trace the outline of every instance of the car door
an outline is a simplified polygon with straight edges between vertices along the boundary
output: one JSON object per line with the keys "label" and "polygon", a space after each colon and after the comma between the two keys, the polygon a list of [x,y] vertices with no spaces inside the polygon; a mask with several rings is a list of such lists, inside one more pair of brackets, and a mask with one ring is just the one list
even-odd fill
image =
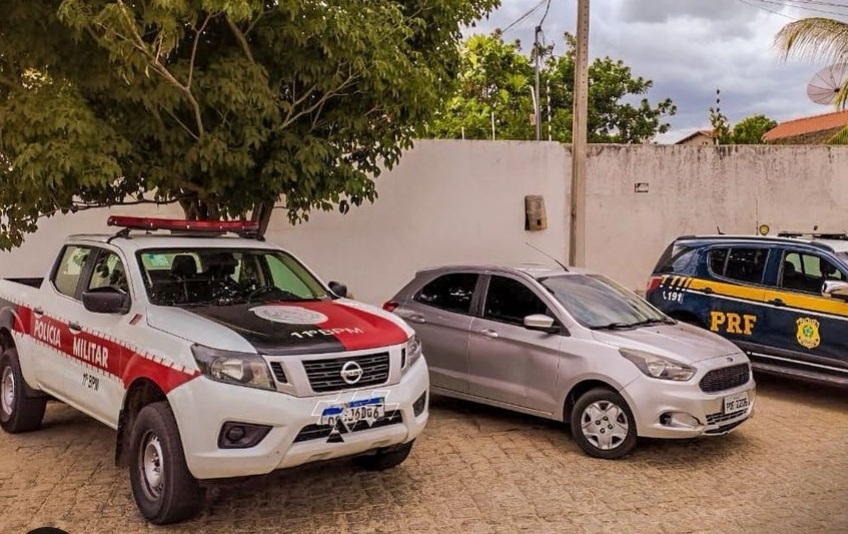
{"label": "car door", "polygon": [[[74,319],[70,324],[73,357],[69,376],[69,394],[80,407],[93,416],[110,425],[116,426],[124,391],[121,375],[121,371],[129,357],[125,344],[119,341],[125,337],[125,330],[133,327],[130,322],[134,314],[130,312],[134,299],[130,298],[128,312],[111,314],[93,312],[85,309],[82,302],[78,302]],[[84,275],[81,294],[87,291],[117,291],[131,296],[132,292],[124,261],[117,251],[98,248],[93,251],[94,257],[91,268]]]}
{"label": "car door", "polygon": [[526,329],[524,319],[527,315],[542,314],[555,317],[539,292],[517,277],[494,274],[488,277],[480,317],[474,319],[469,337],[469,372],[470,394],[477,397],[524,408],[547,414],[555,411],[558,403],[556,387],[561,356],[562,335]]}
{"label": "car door", "polygon": [[405,319],[416,332],[423,344],[423,350],[429,367],[431,386],[462,393],[468,393],[468,335],[473,318],[472,313],[476,300],[477,290],[480,274],[472,272],[450,272],[438,276],[425,284],[403,306],[398,308],[395,313]]}
{"label": "car door", "polygon": [[73,363],[71,359],[73,338],[69,325],[74,317],[78,316],[81,305],[79,299],[84,273],[89,269],[92,258],[92,247],[77,245],[67,245],[62,250],[50,276],[50,283],[44,286],[33,306],[30,331],[34,340],[33,346],[37,351],[35,355],[38,382],[44,389],[60,398],[66,399],[68,390],[67,381]]}
{"label": "car door", "polygon": [[848,334],[848,305],[845,301],[823,296],[821,291],[824,281],[848,281],[848,274],[818,252],[790,248],[783,251],[775,284],[766,291],[764,302],[770,308],[768,325],[764,330],[764,343],[773,363],[784,364],[798,362],[814,368],[821,365],[841,369],[848,375]]}

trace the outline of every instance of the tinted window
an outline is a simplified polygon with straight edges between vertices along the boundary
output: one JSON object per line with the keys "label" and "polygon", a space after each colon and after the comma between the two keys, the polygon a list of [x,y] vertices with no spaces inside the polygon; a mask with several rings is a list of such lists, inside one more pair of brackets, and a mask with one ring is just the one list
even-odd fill
{"label": "tinted window", "polygon": [[454,273],[441,276],[425,285],[413,299],[419,302],[445,310],[460,313],[470,313],[474,290],[479,276],[473,273]]}
{"label": "tinted window", "polygon": [[90,281],[89,280],[88,289],[95,289],[103,287],[112,287],[120,290],[124,292],[129,292],[128,282],[123,264],[116,253],[103,251],[96,260]]}
{"label": "tinted window", "polygon": [[64,251],[61,259],[52,279],[54,285],[59,292],[68,296],[74,297],[79,283],[83,268],[89,256],[91,250],[85,247],[71,246],[67,246]]}
{"label": "tinted window", "polygon": [[845,280],[845,275],[840,271],[828,260],[812,254],[803,254],[795,252],[785,253],[781,267],[780,286],[786,289],[811,293],[819,294],[825,280]]}
{"label": "tinted window", "polygon": [[526,316],[536,314],[543,314],[550,315],[545,304],[523,283],[513,279],[497,276],[492,276],[486,296],[486,303],[484,309],[484,317],[503,322],[522,325]]}
{"label": "tinted window", "polygon": [[761,283],[763,278],[768,253],[768,249],[756,248],[735,248],[727,249],[711,249],[708,259],[711,271],[716,275],[739,281],[750,283]]}
{"label": "tinted window", "polygon": [[696,250],[688,246],[674,243],[667,248],[654,269],[654,273],[681,273],[690,272],[697,256]]}

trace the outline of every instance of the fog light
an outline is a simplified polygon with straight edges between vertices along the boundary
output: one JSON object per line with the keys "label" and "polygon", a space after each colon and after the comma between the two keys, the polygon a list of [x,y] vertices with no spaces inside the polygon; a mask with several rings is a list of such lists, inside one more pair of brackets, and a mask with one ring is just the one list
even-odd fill
{"label": "fog light", "polygon": [[219,434],[218,443],[219,448],[228,449],[249,448],[255,446],[262,441],[271,430],[271,426],[237,422],[225,422]]}
{"label": "fog light", "polygon": [[693,429],[697,428],[701,425],[697,418],[685,413],[675,413],[665,413],[660,416],[660,422],[663,426],[667,426],[675,428],[684,428]]}
{"label": "fog light", "polygon": [[424,410],[426,406],[427,398],[427,393],[426,391],[413,403],[413,412],[416,417],[420,415]]}

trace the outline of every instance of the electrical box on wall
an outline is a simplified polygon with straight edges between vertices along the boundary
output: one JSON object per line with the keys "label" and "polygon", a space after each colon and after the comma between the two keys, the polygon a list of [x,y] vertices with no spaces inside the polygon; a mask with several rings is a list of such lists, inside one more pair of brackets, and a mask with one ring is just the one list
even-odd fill
{"label": "electrical box on wall", "polygon": [[539,231],[547,228],[547,221],[544,200],[541,195],[529,195],[525,197],[525,230],[530,231]]}

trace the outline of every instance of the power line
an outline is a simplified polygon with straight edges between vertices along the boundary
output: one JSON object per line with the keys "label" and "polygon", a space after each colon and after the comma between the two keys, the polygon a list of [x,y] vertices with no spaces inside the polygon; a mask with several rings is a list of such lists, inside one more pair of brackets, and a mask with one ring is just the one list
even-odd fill
{"label": "power line", "polygon": [[[830,5],[833,7],[845,7],[838,5],[833,5],[829,3],[818,3],[813,0],[754,0],[758,5],[750,4],[761,9],[795,20],[795,18],[778,11],[773,10],[758,4],[768,4],[783,7],[787,7],[807,11],[839,17],[844,17],[848,14],[834,11],[817,7],[807,7],[813,5],[821,6]],[[807,4],[805,5],[796,5],[799,3]]]}
{"label": "power line", "polygon": [[502,30],[502,34],[505,34],[518,24],[525,20],[544,6],[546,2],[549,2],[549,0],[541,0],[537,4],[514,21]]}
{"label": "power line", "polygon": [[538,25],[538,26],[542,26],[548,14],[551,4],[551,0],[547,0],[547,4],[542,18]]}

